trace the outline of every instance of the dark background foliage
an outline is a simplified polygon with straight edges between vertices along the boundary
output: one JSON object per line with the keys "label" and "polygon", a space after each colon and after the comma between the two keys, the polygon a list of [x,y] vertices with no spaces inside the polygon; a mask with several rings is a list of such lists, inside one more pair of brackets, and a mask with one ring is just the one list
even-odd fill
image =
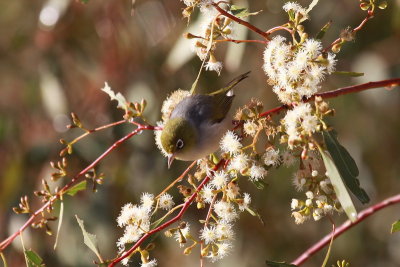
{"label": "dark background foliage", "polygon": [[[182,3],[178,1],[138,0],[132,17],[131,1],[91,1],[86,4],[72,0],[50,0],[46,1],[0,1],[0,8],[0,230],[0,239],[4,239],[21,225],[28,216],[13,214],[12,207],[18,204],[20,196],[27,194],[36,208],[41,204],[32,191],[40,189],[42,179],[48,179],[51,172],[49,161],[56,160],[61,146],[57,141],[61,138],[70,140],[79,134],[79,130],[66,131],[65,125],[69,123],[68,114],[72,111],[78,114],[86,127],[92,128],[121,119],[122,113],[100,89],[106,80],[115,91],[122,92],[130,101],[145,98],[148,102],[147,116],[153,122],[159,120],[161,103],[168,93],[178,88],[189,89],[196,76],[201,62],[196,57],[181,65],[176,63],[191,53],[187,46],[177,49],[178,54],[171,54],[176,42],[186,30],[186,21],[181,18]],[[183,171],[187,163],[175,162],[172,170],[167,170],[166,161],[155,147],[152,133],[146,132],[125,144],[103,161],[99,169],[106,174],[106,180],[97,193],[83,192],[72,198],[66,196],[64,220],[58,249],[53,250],[54,236],[46,236],[44,231],[29,229],[23,235],[26,246],[38,252],[49,266],[90,266],[95,256],[86,248],[74,214],[86,221],[88,231],[96,234],[100,241],[100,249],[105,258],[113,258],[116,252],[115,242],[122,233],[115,221],[121,206],[127,202],[137,202],[142,192],[158,193]],[[380,89],[330,100],[330,105],[337,110],[337,115],[329,121],[337,130],[341,141],[354,157],[361,171],[360,182],[371,197],[372,204],[399,192],[400,156],[400,98],[399,87],[390,91]],[[233,254],[212,266],[264,266],[266,259],[290,261],[325,234],[330,233],[331,225],[327,219],[296,226],[290,215],[290,199],[303,196],[291,186],[291,170],[281,169],[270,173],[267,179],[268,187],[261,191],[250,184],[242,186],[253,196],[253,203],[264,219],[265,226],[248,214],[243,214],[236,226],[237,234]],[[392,0],[387,9],[378,13],[357,36],[356,40],[345,45],[338,57],[338,70],[364,72],[365,76],[358,79],[333,75],[323,84],[323,91],[369,81],[400,77],[400,1]],[[331,260],[346,259],[354,266],[400,266],[400,235],[390,235],[390,224],[400,217],[400,207],[391,207],[379,213],[348,232],[334,242]],[[207,72],[200,78],[200,85],[218,88],[238,74],[251,70],[251,77],[240,85],[247,89],[237,91],[236,105],[244,104],[252,97],[261,98],[267,110],[279,104],[266,82],[266,77],[261,68],[263,47],[259,44],[230,44],[236,64],[225,61],[226,67],[220,76]],[[334,22],[324,39],[325,46],[335,39],[344,27],[358,25],[365,15],[358,7],[358,1],[321,1],[311,13],[312,20],[305,25],[312,36],[330,19]],[[116,140],[131,130],[132,126],[122,126],[91,136],[75,146],[75,153],[68,163],[72,174],[83,168]],[[261,14],[251,18],[251,22],[265,30],[285,22],[286,17],[281,8],[284,2],[280,0],[250,1],[241,0],[238,5],[249,4],[252,11],[263,10]],[[160,235],[153,255],[159,260],[159,266],[198,266],[198,254],[184,257],[177,243]],[[18,238],[5,252],[10,266],[22,266],[24,262]],[[204,213],[192,207],[185,216],[196,230],[196,220],[204,218]],[[319,253],[304,266],[320,266],[325,253]],[[220,45],[218,58],[225,59],[226,45]],[[338,225],[347,218],[342,215],[333,218]],[[174,191],[175,201],[179,200],[178,192]],[[53,26],[44,26],[43,21],[49,24],[56,22]],[[259,38],[253,32],[248,38]],[[365,207],[357,203],[358,210]],[[309,1],[301,1],[306,7]]]}

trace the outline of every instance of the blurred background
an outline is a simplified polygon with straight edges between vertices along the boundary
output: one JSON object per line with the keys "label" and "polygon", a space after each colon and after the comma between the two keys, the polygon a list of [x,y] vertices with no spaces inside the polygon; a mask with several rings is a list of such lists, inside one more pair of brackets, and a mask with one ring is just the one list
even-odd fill
{"label": "blurred background", "polygon": [[[70,112],[75,112],[87,128],[93,128],[121,119],[123,112],[100,90],[106,80],[114,91],[123,93],[131,102],[146,98],[148,105],[146,115],[153,124],[160,119],[160,107],[167,94],[179,88],[190,89],[201,63],[181,37],[187,29],[187,21],[180,16],[184,5],[181,1],[137,0],[132,11],[131,1],[90,1],[86,4],[75,0],[0,1],[0,207],[0,240],[4,239],[27,220],[27,215],[15,215],[12,210],[22,195],[28,195],[34,208],[40,206],[40,200],[33,196],[33,191],[41,189],[41,179],[48,179],[52,171],[48,162],[57,160],[60,148],[59,139],[71,140],[81,133],[77,129],[66,131]],[[83,243],[83,237],[74,217],[75,213],[85,221],[87,230],[98,237],[103,258],[113,258],[116,254],[116,241],[122,234],[115,221],[122,205],[128,202],[138,202],[141,192],[158,193],[184,170],[188,163],[176,162],[171,170],[167,170],[166,160],[157,149],[151,132],[146,132],[128,141],[100,163],[99,170],[106,174],[105,182],[96,194],[88,190],[73,197],[65,197],[65,212],[58,248],[53,250],[55,237],[46,235],[42,230],[27,229],[23,235],[26,247],[35,250],[44,260],[47,266],[91,266],[95,256]],[[400,188],[400,87],[389,91],[382,88],[330,100],[338,115],[329,121],[338,131],[341,142],[352,154],[360,169],[360,181],[370,196],[372,204],[398,193]],[[227,258],[210,266],[265,266],[265,260],[284,260],[290,262],[332,229],[327,219],[317,222],[309,221],[302,225],[296,225],[290,215],[290,199],[304,196],[295,191],[291,183],[292,170],[282,169],[270,172],[266,181],[270,185],[263,190],[258,190],[251,184],[243,183],[243,190],[251,193],[254,202],[266,224],[244,212],[235,227],[237,234],[233,251]],[[338,57],[337,70],[363,72],[365,76],[358,78],[330,75],[322,88],[326,90],[372,81],[400,77],[400,0],[388,1],[388,9],[381,11],[359,32],[355,41],[345,45]],[[385,209],[346,233],[334,242],[330,262],[345,258],[354,266],[400,266],[400,234],[390,234],[391,223],[400,218],[400,206]],[[218,88],[239,74],[251,70],[251,76],[241,85],[247,90],[239,90],[235,101],[237,107],[254,97],[261,98],[267,110],[279,104],[266,82],[266,77],[261,68],[263,44],[221,44],[216,57],[224,62],[225,67],[219,77],[215,72],[203,72],[199,85]],[[311,11],[311,20],[305,24],[308,32],[315,35],[327,21],[332,20],[332,26],[323,40],[325,45],[335,40],[342,28],[359,25],[365,15],[358,7],[358,1],[322,1]],[[92,161],[109,146],[132,129],[128,124],[92,135],[75,146],[75,152],[68,162],[71,173],[76,173]],[[279,0],[247,1],[234,1],[237,5],[248,6],[251,11],[264,10],[261,14],[250,18],[252,23],[265,30],[285,22],[287,17],[281,8],[285,1]],[[198,251],[185,257],[176,242],[159,234],[157,241],[157,248],[151,255],[157,258],[160,266],[199,266]],[[24,266],[24,261],[19,238],[4,252],[10,266]],[[203,219],[205,214],[192,207],[184,217],[196,228],[196,220]],[[306,262],[303,266],[321,266],[325,250]],[[237,34],[240,38],[258,39],[256,35],[238,25]],[[333,218],[338,225],[347,218],[343,215]],[[180,198],[175,189],[174,193],[176,203]],[[305,7],[312,1],[300,1]],[[366,208],[355,201],[359,210]],[[50,224],[55,233],[57,223]],[[197,23],[195,15],[190,24]],[[54,187],[65,182],[60,180]]]}

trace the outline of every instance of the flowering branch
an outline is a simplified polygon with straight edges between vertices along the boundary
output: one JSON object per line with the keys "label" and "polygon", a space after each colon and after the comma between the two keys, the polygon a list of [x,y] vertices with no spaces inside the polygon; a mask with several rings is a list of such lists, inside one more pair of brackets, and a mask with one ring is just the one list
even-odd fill
{"label": "flowering branch", "polygon": [[[372,82],[351,86],[340,88],[338,89],[316,94],[307,99],[303,100],[303,102],[309,102],[313,100],[318,96],[324,99],[333,98],[342,95],[364,91],[370,89],[378,88],[383,87],[387,87],[389,88],[400,85],[400,78],[391,79],[380,81]],[[292,105],[283,105],[264,112],[260,114],[260,117],[265,117],[271,114],[278,113],[283,110],[288,108]]]}
{"label": "flowering branch", "polygon": [[35,219],[39,215],[49,207],[57,200],[62,198],[62,197],[67,191],[69,189],[75,184],[79,181],[82,176],[92,169],[102,160],[108,155],[115,149],[123,143],[132,137],[138,134],[144,130],[155,130],[155,127],[150,125],[145,125],[137,124],[139,127],[127,135],[117,141],[104,152],[95,160],[80,172],[73,177],[69,183],[68,183],[62,188],[54,195],[41,207],[32,214],[30,218],[26,221],[24,225],[20,227],[17,231],[7,238],[0,243],[0,251],[2,251],[11,244],[13,240],[21,234]]}
{"label": "flowering branch", "polygon": [[[184,204],[179,212],[175,217],[168,221],[158,227],[151,230],[141,237],[128,251],[124,252],[121,256],[116,258],[112,260],[108,267],[112,267],[114,266],[125,258],[132,254],[147,238],[156,233],[161,231],[176,222],[182,218],[186,211],[195,199],[199,191],[210,181],[211,177],[207,175],[196,189],[196,190]],[[218,170],[221,166],[223,166],[225,162],[224,160],[220,160],[218,164],[213,168],[214,171]]]}
{"label": "flowering branch", "polygon": [[327,235],[307,250],[291,263],[297,266],[301,265],[306,261],[313,255],[319,251],[327,245],[330,241],[333,235],[334,240],[336,238],[351,228],[375,213],[380,210],[387,207],[395,204],[400,203],[400,194],[388,198],[377,204],[360,212],[357,217],[356,221],[352,223],[349,219],[339,227],[338,227],[334,233]]}

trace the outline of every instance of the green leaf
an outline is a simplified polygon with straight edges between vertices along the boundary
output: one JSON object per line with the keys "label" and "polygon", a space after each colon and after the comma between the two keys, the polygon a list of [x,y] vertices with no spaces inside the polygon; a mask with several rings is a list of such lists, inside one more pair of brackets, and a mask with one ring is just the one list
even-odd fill
{"label": "green leaf", "polygon": [[255,12],[249,12],[247,8],[240,7],[235,5],[231,5],[230,10],[233,15],[240,18],[244,18],[252,15],[256,15],[263,11],[262,10]]}
{"label": "green leaf", "polygon": [[29,249],[30,250],[25,250],[24,253],[27,260],[27,263],[28,267],[38,267],[45,266],[41,257],[36,253],[33,250]]}
{"label": "green leaf", "polygon": [[86,4],[90,1],[88,0],[80,0],[81,3]]}
{"label": "green leaf", "polygon": [[346,185],[355,196],[364,204],[368,203],[370,199],[365,190],[360,187],[360,183],[357,177],[359,175],[359,171],[357,166],[354,160],[346,149],[339,143],[337,139],[337,135],[335,131],[328,132],[324,131],[323,134],[324,140],[328,150],[339,172],[341,177]]}
{"label": "green leaf", "polygon": [[321,40],[322,40],[323,37],[330,27],[332,23],[332,21],[328,21],[318,33],[317,32],[316,39]]}
{"label": "green leaf", "polygon": [[392,234],[396,232],[400,231],[400,220],[397,221],[392,224],[391,231]]}
{"label": "green leaf", "polygon": [[60,210],[59,217],[58,221],[59,219],[57,230],[56,238],[55,243],[53,249],[54,247],[54,251],[56,248],[58,243],[59,235],[61,229],[63,218],[64,208],[64,204],[62,200],[60,202]]}
{"label": "green leaf", "polygon": [[85,180],[81,182],[68,189],[65,193],[66,193],[71,196],[77,195],[76,194],[80,191],[81,191],[85,190],[87,185],[87,181]]}
{"label": "green leaf", "polygon": [[364,76],[364,73],[355,72],[345,71],[336,71],[332,73],[334,74],[343,75],[353,77],[357,77]]}
{"label": "green leaf", "polygon": [[265,225],[265,223],[260,214],[256,211],[251,209],[252,208],[247,207],[246,210],[248,212],[253,216],[258,217],[258,218],[262,224],[263,225]]}
{"label": "green leaf", "polygon": [[91,249],[96,255],[100,260],[102,263],[103,261],[100,255],[98,247],[98,243],[96,235],[88,233],[85,229],[83,220],[79,219],[79,218],[76,214],[75,216],[80,227],[81,228],[84,239],[84,241],[85,245]]}
{"label": "green leaf", "polygon": [[328,151],[324,151],[319,147],[320,152],[322,157],[330,180],[339,201],[342,207],[350,220],[353,222],[357,219],[357,212],[352,201],[348,192],[345,186],[338,170],[335,164],[330,155]]}
{"label": "green leaf", "polygon": [[290,264],[283,262],[269,261],[267,260],[266,262],[267,266],[272,267],[295,267],[298,265]]}
{"label": "green leaf", "polygon": [[266,188],[264,187],[268,185],[263,181],[261,180],[257,180],[259,181],[253,181],[254,185],[258,188],[257,189],[263,190],[262,189]]}

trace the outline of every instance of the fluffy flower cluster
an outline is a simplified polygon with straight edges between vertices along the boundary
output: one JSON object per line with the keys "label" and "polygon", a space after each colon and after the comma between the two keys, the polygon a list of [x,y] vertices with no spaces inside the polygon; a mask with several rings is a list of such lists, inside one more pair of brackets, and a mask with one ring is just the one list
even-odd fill
{"label": "fluffy flower cluster", "polygon": [[[139,240],[144,234],[150,230],[151,215],[153,214],[154,210],[154,205],[156,201],[153,194],[146,193],[142,193],[140,205],[135,205],[131,203],[127,203],[122,207],[120,215],[117,219],[117,223],[119,227],[124,228],[124,233],[122,237],[121,236],[117,242],[117,245],[119,249],[119,253],[125,251],[126,245],[131,244]],[[171,209],[174,204],[172,198],[169,194],[165,193],[159,197],[157,205],[160,208],[168,210]],[[149,261],[143,262],[142,266],[156,266],[156,260]],[[121,262],[125,265],[128,265],[129,257],[127,257]]]}
{"label": "fluffy flower cluster", "polygon": [[335,62],[335,55],[329,52],[325,58],[321,53],[322,46],[320,41],[313,39],[307,39],[301,44],[295,45],[288,43],[284,37],[280,36],[275,36],[268,44],[264,52],[264,63],[263,68],[268,77],[268,83],[273,86],[273,90],[277,95],[280,101],[286,104],[299,101],[304,97],[309,97],[317,92],[320,88],[320,84],[323,80],[326,74],[329,74],[334,71]]}
{"label": "fluffy flower cluster", "polygon": [[340,204],[338,203],[329,179],[326,175],[326,171],[321,158],[316,152],[312,151],[308,155],[307,159],[303,160],[303,165],[307,167],[296,171],[293,177],[293,183],[298,191],[307,190],[305,193],[306,199],[304,200],[293,199],[291,203],[292,214],[297,224],[300,224],[312,217],[316,222],[324,216],[334,210],[341,212]]}
{"label": "fluffy flower cluster", "polygon": [[286,134],[288,135],[288,144],[290,148],[293,148],[296,143],[297,142],[301,141],[301,137],[309,135],[314,132],[317,131],[320,124],[318,117],[313,113],[315,113],[312,107],[309,103],[298,103],[293,109],[288,111],[282,121],[283,126],[284,124]]}

